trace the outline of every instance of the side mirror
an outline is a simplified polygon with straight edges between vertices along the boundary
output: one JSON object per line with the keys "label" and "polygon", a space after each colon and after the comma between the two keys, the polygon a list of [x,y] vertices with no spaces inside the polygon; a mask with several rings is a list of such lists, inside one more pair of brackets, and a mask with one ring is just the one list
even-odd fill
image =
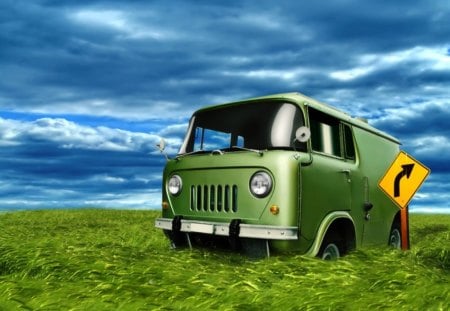
{"label": "side mirror", "polygon": [[[302,143],[306,143],[311,137],[311,132],[309,128],[305,126],[301,126],[296,130],[295,137],[295,141]],[[310,151],[306,152],[309,154],[309,160],[306,162],[302,162],[302,165],[308,165],[312,164],[313,158]],[[305,147],[304,145],[304,150],[307,151],[306,145]],[[295,149],[295,143],[294,145],[294,151]]]}
{"label": "side mirror", "polygon": [[165,150],[166,144],[165,140],[162,137],[160,141],[157,145],[156,143],[156,146],[161,153]]}
{"label": "side mirror", "polygon": [[306,142],[310,139],[311,135],[311,132],[309,128],[305,126],[304,126],[297,128],[295,135],[297,141],[302,143]]}
{"label": "side mirror", "polygon": [[164,139],[162,137],[160,141],[157,145],[156,143],[156,146],[161,153],[163,154],[167,161],[169,161],[169,159],[168,155],[164,152],[166,145],[166,143]]}

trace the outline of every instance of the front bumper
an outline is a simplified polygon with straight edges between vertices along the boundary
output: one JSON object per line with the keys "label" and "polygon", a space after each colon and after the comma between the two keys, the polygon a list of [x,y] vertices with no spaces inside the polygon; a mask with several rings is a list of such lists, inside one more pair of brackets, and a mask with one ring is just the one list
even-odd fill
{"label": "front bumper", "polygon": [[[231,223],[227,223],[203,221],[181,219],[179,224],[175,225],[173,219],[167,218],[159,218],[155,220],[155,227],[165,230],[176,231],[188,233],[198,233],[222,236],[230,236],[236,231],[235,227],[230,230]],[[270,240],[298,240],[298,227],[287,227],[277,226],[259,225],[247,224],[239,223],[238,237],[243,238],[265,239]]]}

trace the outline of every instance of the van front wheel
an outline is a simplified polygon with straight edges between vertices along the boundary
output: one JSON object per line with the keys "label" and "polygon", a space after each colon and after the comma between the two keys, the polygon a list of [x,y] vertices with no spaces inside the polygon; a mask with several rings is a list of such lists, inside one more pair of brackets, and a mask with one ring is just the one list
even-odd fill
{"label": "van front wheel", "polygon": [[321,254],[321,258],[324,260],[337,260],[340,256],[340,252],[338,246],[334,243],[330,243],[326,244]]}
{"label": "van front wheel", "polygon": [[341,245],[343,245],[341,237],[336,231],[332,231],[327,233],[323,241],[319,252],[318,257],[324,260],[336,260],[341,257],[344,253],[343,249]]}

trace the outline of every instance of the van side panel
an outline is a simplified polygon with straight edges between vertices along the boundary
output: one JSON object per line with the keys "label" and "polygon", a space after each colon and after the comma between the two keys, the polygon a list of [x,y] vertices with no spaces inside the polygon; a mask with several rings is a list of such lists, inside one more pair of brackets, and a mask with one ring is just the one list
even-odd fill
{"label": "van side panel", "polygon": [[[368,220],[362,218],[363,228],[360,232],[363,245],[367,245],[379,243],[387,243],[390,229],[395,215],[398,211],[398,207],[390,200],[378,186],[379,181],[399,152],[399,146],[395,143],[372,133],[366,131],[357,127],[353,127],[353,129],[359,160],[359,168],[363,178],[367,180],[362,184],[364,193],[364,199],[373,204],[373,208],[370,210]],[[357,215],[357,209],[362,207],[355,206],[354,211]]]}

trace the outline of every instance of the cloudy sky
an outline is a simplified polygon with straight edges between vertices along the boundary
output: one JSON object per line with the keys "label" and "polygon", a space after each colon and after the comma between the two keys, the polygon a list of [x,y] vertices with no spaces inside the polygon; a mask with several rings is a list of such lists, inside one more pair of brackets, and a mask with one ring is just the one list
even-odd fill
{"label": "cloudy sky", "polygon": [[411,203],[411,210],[450,211],[450,35],[450,4],[449,0],[421,1],[225,1],[43,1],[2,0],[0,7],[0,209],[47,208],[88,206],[122,208],[159,208],[161,173],[165,160],[153,147],[164,136],[170,145],[169,153],[174,154],[179,147],[190,113],[202,106],[273,93],[297,91],[333,105],[353,115],[367,118],[371,124],[399,138],[403,149],[431,168],[432,173]]}

